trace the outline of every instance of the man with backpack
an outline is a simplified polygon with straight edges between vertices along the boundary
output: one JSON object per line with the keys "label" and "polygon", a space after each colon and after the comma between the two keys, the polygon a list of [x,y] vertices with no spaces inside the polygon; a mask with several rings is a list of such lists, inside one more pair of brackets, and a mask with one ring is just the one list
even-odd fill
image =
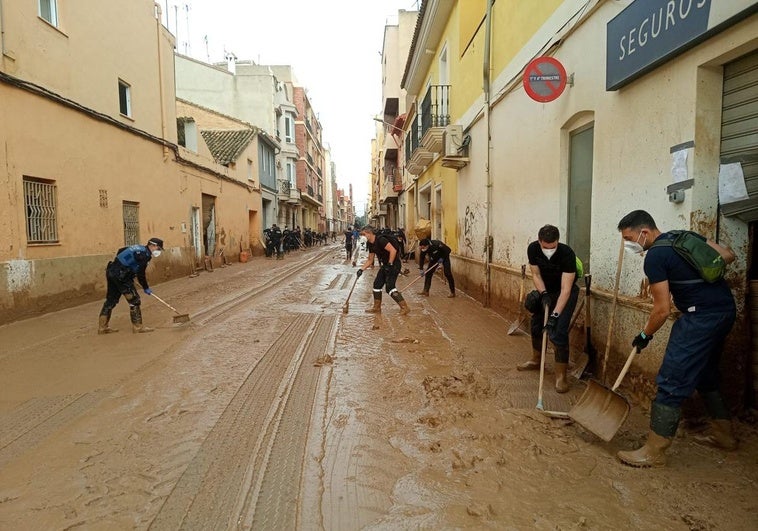
{"label": "man with backpack", "polygon": [[631,343],[640,353],[670,316],[672,298],[681,315],[673,324],[661,366],[656,379],[658,390],[651,406],[650,431],[645,445],[635,451],[618,451],[618,458],[626,464],[638,467],[665,466],[665,452],[671,444],[680,420],[682,403],[697,390],[704,402],[711,421],[708,430],[697,440],[729,451],[736,447],[730,416],[719,391],[719,362],[724,342],[735,321],[736,309],[733,296],[723,277],[723,267],[719,275],[711,276],[712,265],[732,263],[735,253],[728,247],[716,243],[690,231],[660,232],[649,212],[636,210],[623,217],[618,225],[627,250],[640,254],[645,251],[644,272],[649,280],[653,303],[653,309],[644,327]]}
{"label": "man with backpack", "polygon": [[[562,394],[569,390],[567,375],[569,356],[569,326],[577,301],[579,289],[575,282],[577,270],[577,261],[575,252],[567,245],[559,242],[560,233],[558,228],[552,225],[546,225],[538,230],[538,240],[530,243],[527,249],[527,255],[532,273],[535,290],[525,298],[525,308],[532,313],[531,320],[531,334],[533,354],[530,360],[517,366],[517,370],[536,370],[540,368],[542,346],[543,330],[547,329],[549,338],[555,349],[555,390]],[[549,313],[547,324],[543,324],[545,307]]]}
{"label": "man with backpack", "polygon": [[357,270],[357,277],[361,277],[365,269],[373,267],[374,257],[378,257],[381,266],[374,280],[373,287],[373,307],[366,310],[366,313],[381,313],[382,291],[383,286],[392,298],[401,308],[400,315],[409,314],[410,310],[402,295],[397,289],[395,284],[402,267],[399,250],[399,244],[392,234],[382,232],[370,226],[364,226],[359,233],[366,238],[369,254],[362,267]]}

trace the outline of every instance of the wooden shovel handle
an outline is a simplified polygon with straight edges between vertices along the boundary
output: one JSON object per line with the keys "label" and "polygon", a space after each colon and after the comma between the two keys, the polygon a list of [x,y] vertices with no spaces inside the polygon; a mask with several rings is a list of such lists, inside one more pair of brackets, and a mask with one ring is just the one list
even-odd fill
{"label": "wooden shovel handle", "polygon": [[619,254],[617,264],[617,269],[615,279],[614,293],[609,320],[608,332],[606,340],[606,346],[602,368],[603,374],[603,381],[606,381],[607,364],[611,343],[612,331],[614,322],[619,290],[620,278],[622,270],[623,260],[625,247],[623,238],[621,238],[620,243]]}
{"label": "wooden shovel handle", "polygon": [[616,391],[626,374],[631,365],[634,358],[637,353],[637,348],[633,347],[631,352],[628,357],[625,364],[615,382],[612,388],[612,391]]}

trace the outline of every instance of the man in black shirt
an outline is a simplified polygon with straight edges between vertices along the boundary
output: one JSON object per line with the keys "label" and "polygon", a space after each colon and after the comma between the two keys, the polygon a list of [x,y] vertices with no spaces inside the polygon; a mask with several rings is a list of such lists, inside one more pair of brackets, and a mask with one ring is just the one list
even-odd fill
{"label": "man in black shirt", "polygon": [[346,260],[350,260],[352,256],[353,248],[353,232],[352,227],[348,226],[347,230],[345,232],[344,230],[346,256]]}
{"label": "man in black shirt", "polygon": [[[570,321],[576,305],[579,289],[575,284],[576,272],[576,254],[569,246],[559,242],[560,233],[557,227],[545,224],[538,232],[538,240],[528,245],[527,254],[535,288],[539,295],[539,304],[532,308],[531,331],[533,354],[532,359],[518,366],[518,370],[539,370],[541,356],[543,329],[546,328],[555,350],[555,388],[558,393],[566,393],[569,387],[566,375],[569,358],[569,329]],[[543,325],[545,305],[550,313],[546,326]]]}
{"label": "man in black shirt", "polygon": [[[445,276],[448,282],[448,286],[450,290],[449,298],[455,298],[455,284],[451,269],[451,264],[450,259],[451,249],[441,241],[424,238],[419,243],[420,254],[419,259],[419,264],[420,274],[424,274],[424,263],[427,256],[429,265],[427,269],[432,267],[435,263],[439,263],[443,268]],[[418,294],[428,296],[432,280],[434,274],[434,270],[430,270],[426,274],[424,281],[424,289]]]}
{"label": "man in black shirt", "polygon": [[389,294],[401,308],[400,315],[408,314],[410,310],[402,295],[395,286],[397,278],[402,268],[399,251],[399,245],[396,239],[391,234],[378,234],[377,230],[370,226],[364,226],[359,234],[366,237],[369,254],[362,267],[357,270],[357,277],[361,277],[365,269],[373,266],[375,256],[379,258],[381,266],[375,278],[373,285],[373,292],[374,302],[373,307],[364,311],[368,313],[381,313],[382,288],[384,287]]}

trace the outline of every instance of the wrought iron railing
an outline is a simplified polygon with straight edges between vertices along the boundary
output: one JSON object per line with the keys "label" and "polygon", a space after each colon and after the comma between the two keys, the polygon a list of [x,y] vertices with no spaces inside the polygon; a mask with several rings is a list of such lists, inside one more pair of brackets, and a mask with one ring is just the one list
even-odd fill
{"label": "wrought iron railing", "polygon": [[421,137],[425,134],[427,130],[433,127],[444,127],[450,124],[449,103],[450,85],[431,85],[423,99],[421,105]]}

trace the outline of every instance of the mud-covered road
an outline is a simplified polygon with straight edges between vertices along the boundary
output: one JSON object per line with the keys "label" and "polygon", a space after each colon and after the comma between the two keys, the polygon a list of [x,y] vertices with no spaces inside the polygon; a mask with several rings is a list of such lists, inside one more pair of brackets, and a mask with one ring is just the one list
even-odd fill
{"label": "mud-covered road", "polygon": [[[96,335],[100,301],[0,327],[0,530],[103,529],[597,529],[752,530],[758,527],[758,440],[754,423],[736,422],[741,447],[731,454],[697,445],[683,427],[669,452],[669,467],[652,470],[626,468],[615,460],[615,451],[638,446],[646,434],[646,404],[633,404],[631,416],[608,444],[569,421],[550,419],[535,410],[538,375],[513,369],[531,350],[526,334],[505,334],[514,316],[500,316],[464,295],[449,300],[441,278],[435,277],[430,298],[417,295],[418,281],[404,293],[413,311],[400,317],[397,305],[385,295],[381,316],[362,312],[371,304],[371,269],[357,282],[346,314],[341,311],[356,275],[339,244],[294,253],[279,261],[262,258],[154,286],[156,294],[192,318],[190,324],[172,325],[172,313],[150,297],[143,297],[143,316],[155,333],[131,334],[124,301],[114,311],[116,334]],[[546,408],[566,411],[582,394],[584,383],[573,381],[570,393],[560,396],[552,390],[550,370],[544,395]],[[414,279],[415,265],[408,264],[412,275],[398,280],[401,288]]]}

